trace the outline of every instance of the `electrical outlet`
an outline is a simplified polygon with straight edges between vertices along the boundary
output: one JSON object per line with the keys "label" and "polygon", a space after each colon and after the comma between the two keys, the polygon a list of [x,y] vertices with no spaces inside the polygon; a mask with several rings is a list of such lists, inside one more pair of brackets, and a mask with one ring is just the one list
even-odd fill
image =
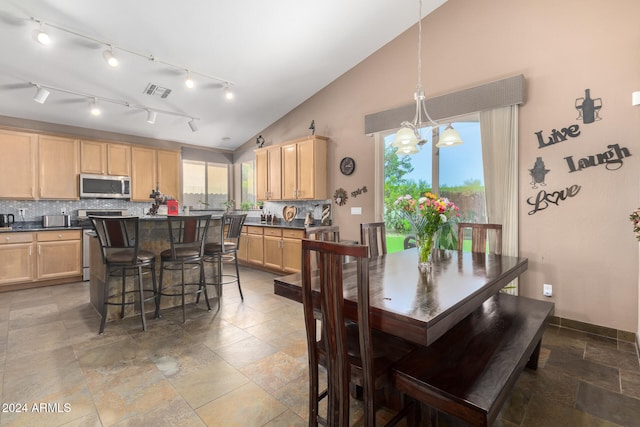
{"label": "electrical outlet", "polygon": [[24,208],[19,208],[18,211],[19,214],[23,219],[26,213],[26,209]]}
{"label": "electrical outlet", "polygon": [[543,295],[547,297],[551,297],[552,295],[552,285],[550,284],[544,284],[543,287]]}
{"label": "electrical outlet", "polygon": [[66,215],[67,213],[67,212],[65,208],[61,208],[62,209],[60,211],[61,215]]}

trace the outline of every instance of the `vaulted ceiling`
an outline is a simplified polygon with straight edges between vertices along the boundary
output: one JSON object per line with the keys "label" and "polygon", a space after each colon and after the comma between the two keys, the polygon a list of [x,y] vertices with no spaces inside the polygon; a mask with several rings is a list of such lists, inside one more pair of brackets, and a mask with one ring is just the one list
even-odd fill
{"label": "vaulted ceiling", "polygon": [[[417,22],[419,0],[187,0],[3,0],[0,4],[0,115],[232,150],[248,140]],[[37,87],[32,84],[44,86],[50,92],[44,103],[33,102]],[[109,44],[120,65],[114,68],[107,65],[104,54]],[[424,0],[423,17],[447,0]],[[40,25],[52,40],[49,45],[40,44],[34,39]],[[100,116],[89,115],[89,106],[94,97],[102,111]],[[194,89],[184,86],[188,70],[195,83]],[[224,97],[227,83],[235,96],[231,101]],[[156,111],[155,124],[148,123],[149,111]],[[193,132],[187,123],[193,118],[198,131]]]}

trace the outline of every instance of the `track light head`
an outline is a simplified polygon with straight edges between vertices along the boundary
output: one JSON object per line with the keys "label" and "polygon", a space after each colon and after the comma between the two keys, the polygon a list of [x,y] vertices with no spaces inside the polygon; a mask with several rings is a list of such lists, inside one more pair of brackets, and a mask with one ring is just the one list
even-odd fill
{"label": "track light head", "polygon": [[156,119],[157,115],[157,112],[152,110],[147,110],[147,123],[154,124],[155,124]]}
{"label": "track light head", "polygon": [[187,71],[187,76],[185,80],[185,86],[190,89],[194,87],[195,85],[195,83],[191,76],[190,72],[189,70],[185,70]]}
{"label": "track light head", "polygon": [[109,44],[109,49],[104,51],[103,54],[104,57],[109,66],[114,67],[114,68],[118,66],[119,62],[116,56],[114,55],[112,46],[110,45]]}
{"label": "track light head", "polygon": [[44,45],[48,45],[51,44],[51,40],[48,34],[45,32],[44,27],[44,22],[40,21],[38,21],[40,25],[38,30],[35,33],[35,37],[38,42]]}
{"label": "track light head", "polygon": [[41,85],[34,85],[37,89],[33,99],[36,103],[37,102],[41,104],[44,104],[46,100],[50,93],[50,91],[45,88],[40,86]]}
{"label": "track light head", "polygon": [[188,123],[188,124],[191,129],[193,133],[194,132],[198,131],[198,128],[196,122],[194,118],[192,118]]}
{"label": "track light head", "polygon": [[93,98],[92,102],[91,103],[90,111],[91,115],[96,116],[97,116],[101,115],[101,111],[97,103],[97,98]]}
{"label": "track light head", "polygon": [[228,100],[230,100],[234,98],[234,95],[228,83],[225,85],[224,92],[225,98]]}

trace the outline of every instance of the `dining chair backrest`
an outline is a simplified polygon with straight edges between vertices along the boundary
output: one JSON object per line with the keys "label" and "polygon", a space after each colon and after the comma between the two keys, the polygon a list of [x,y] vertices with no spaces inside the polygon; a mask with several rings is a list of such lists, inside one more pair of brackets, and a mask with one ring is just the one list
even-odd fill
{"label": "dining chair backrest", "polygon": [[316,226],[312,227],[306,227],[305,232],[306,238],[314,240],[324,241],[339,242],[340,240],[340,235],[339,226]]}
{"label": "dining chair backrest", "polygon": [[177,259],[180,252],[186,250],[195,251],[199,254],[199,258],[203,256],[205,242],[211,217],[210,215],[199,215],[197,216],[167,216],[170,243],[171,247],[171,259]]}
{"label": "dining chair backrest", "polygon": [[[496,224],[464,223],[458,223],[458,250],[462,250],[464,241],[465,230],[471,230],[471,252],[482,253],[490,253],[501,254],[502,250],[502,224]],[[494,235],[488,237],[488,234],[493,231]],[[489,247],[487,247],[487,242],[489,242]]]}
{"label": "dining chair backrest", "polygon": [[[368,253],[367,246],[303,239],[302,244],[303,259],[302,270],[302,298],[307,336],[310,374],[310,391],[309,395],[310,425],[317,425],[318,421],[331,426],[348,426],[349,414],[349,386],[351,379],[351,367],[348,354],[347,335],[344,314],[343,279],[343,257],[348,256],[357,260],[356,279],[357,286],[359,347],[362,365],[363,401],[365,408],[365,426],[374,425],[375,415],[373,404],[374,393],[373,350],[370,322]],[[320,396],[318,384],[318,367],[321,363],[327,370],[327,420],[318,411],[318,401]],[[318,341],[317,318],[314,306],[314,292],[319,292],[320,309],[322,316],[321,337]],[[317,279],[312,279],[311,261],[318,256],[318,272]]]}
{"label": "dining chair backrest", "polygon": [[387,254],[386,235],[386,226],[384,222],[376,222],[372,223],[360,223],[360,233],[361,239],[360,243],[369,247],[369,257],[376,257]]}
{"label": "dining chair backrest", "polygon": [[139,217],[119,217],[111,216],[107,217],[97,216],[89,216],[98,238],[101,248],[101,252],[103,263],[107,264],[113,254],[117,253],[119,262],[123,264],[129,263],[135,265],[138,259],[139,245],[138,233],[139,227]]}
{"label": "dining chair backrest", "polygon": [[409,236],[406,236],[403,242],[403,246],[405,250],[410,248],[414,248],[416,247],[416,243],[415,236],[411,235],[407,235]]}

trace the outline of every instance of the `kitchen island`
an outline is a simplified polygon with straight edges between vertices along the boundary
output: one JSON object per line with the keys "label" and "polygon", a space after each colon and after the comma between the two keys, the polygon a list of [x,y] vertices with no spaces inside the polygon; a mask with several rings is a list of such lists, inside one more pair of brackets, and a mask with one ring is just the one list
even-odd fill
{"label": "kitchen island", "polygon": [[[170,248],[169,234],[166,216],[140,217],[139,233],[140,243],[140,249],[152,252],[156,255],[156,270],[157,283],[159,287],[161,261],[160,252]],[[104,282],[105,266],[102,259],[99,241],[96,236],[90,240],[90,302],[95,309],[100,312],[104,299]],[[220,236],[221,216],[214,216],[211,220],[207,237],[207,242],[219,242]],[[163,281],[163,288],[180,283],[180,271],[165,271]],[[181,305],[181,298],[163,296],[161,300],[161,309],[177,306]],[[109,294],[120,294],[121,279],[112,277],[109,282]],[[107,321],[114,320],[119,317],[120,308],[116,306],[108,306]],[[212,263],[205,263],[205,276],[208,283],[213,283],[214,268]],[[125,317],[139,314],[139,304],[130,304],[125,307]],[[187,271],[186,282],[199,282],[199,270]],[[127,276],[126,281],[126,290],[136,289],[136,284],[132,281],[137,280],[136,276]],[[145,306],[145,310],[148,314],[153,312],[155,305],[149,301]],[[195,295],[189,295],[184,298],[187,304],[195,301]],[[209,294],[210,299],[215,297],[215,291],[212,287],[207,290],[214,292]],[[144,275],[145,283],[150,283],[151,275]],[[128,294],[127,298],[134,298],[132,294]],[[204,302],[200,301],[204,308]]]}

